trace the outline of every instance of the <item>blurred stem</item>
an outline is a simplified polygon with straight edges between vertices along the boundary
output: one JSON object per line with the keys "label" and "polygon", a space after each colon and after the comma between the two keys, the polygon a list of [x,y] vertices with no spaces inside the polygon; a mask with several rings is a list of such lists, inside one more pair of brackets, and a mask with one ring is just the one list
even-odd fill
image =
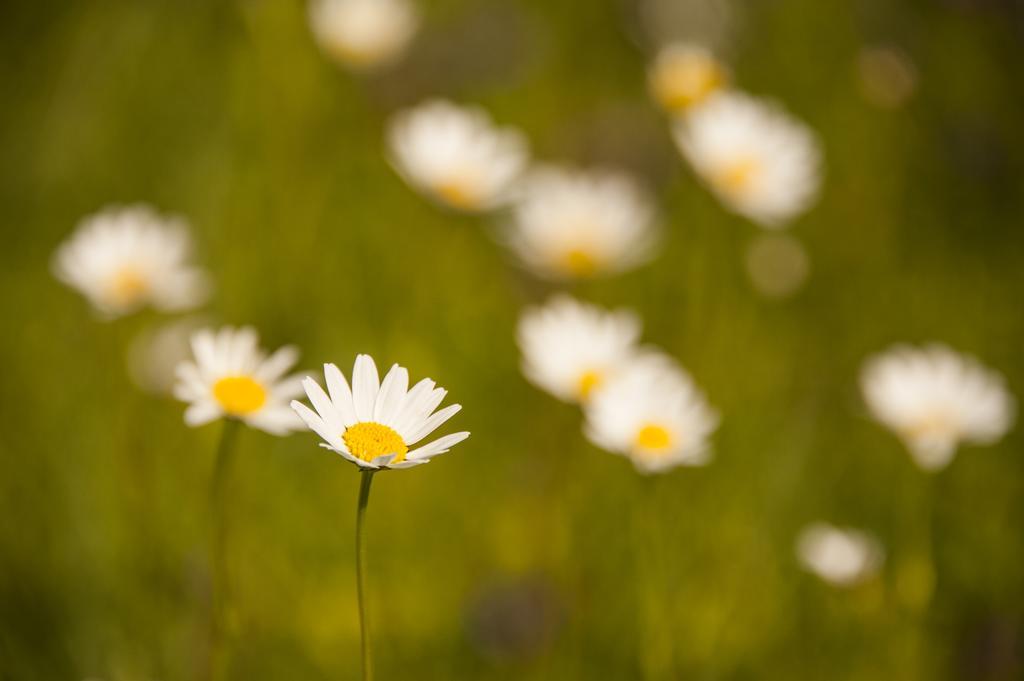
{"label": "blurred stem", "polygon": [[226,659],[226,651],[227,615],[229,592],[226,565],[227,524],[227,503],[226,486],[240,423],[234,419],[225,419],[217,450],[211,482],[211,513],[213,521],[213,529],[211,555],[213,581],[210,658],[210,678],[215,680],[223,677]]}
{"label": "blurred stem", "polygon": [[362,680],[368,681],[372,680],[372,669],[369,625],[365,594],[365,551],[364,528],[366,509],[368,504],[373,476],[376,471],[371,469],[364,469],[362,473],[356,516],[356,574],[359,618],[360,622],[361,640]]}
{"label": "blurred stem", "polygon": [[664,531],[664,525],[661,511],[660,492],[662,474],[656,473],[642,476],[640,493],[634,507],[634,529],[636,570],[634,575],[637,585],[638,649],[643,680],[651,681],[672,678],[673,671],[672,636],[673,627],[669,615],[673,598],[667,578]]}

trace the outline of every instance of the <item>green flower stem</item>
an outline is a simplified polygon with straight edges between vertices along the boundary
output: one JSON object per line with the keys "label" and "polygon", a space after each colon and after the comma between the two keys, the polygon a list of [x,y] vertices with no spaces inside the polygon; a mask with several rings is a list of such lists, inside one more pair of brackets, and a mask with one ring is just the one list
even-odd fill
{"label": "green flower stem", "polygon": [[240,423],[234,419],[226,419],[217,449],[211,482],[210,499],[213,528],[210,550],[212,583],[210,630],[210,678],[215,680],[223,677],[226,664],[227,615],[229,591],[226,564],[227,522],[227,502],[226,487]]}
{"label": "green flower stem", "polygon": [[367,681],[372,681],[372,666],[369,625],[365,593],[365,552],[364,525],[366,510],[368,504],[371,486],[375,470],[369,469],[363,469],[356,515],[356,576],[361,639],[362,680]]}

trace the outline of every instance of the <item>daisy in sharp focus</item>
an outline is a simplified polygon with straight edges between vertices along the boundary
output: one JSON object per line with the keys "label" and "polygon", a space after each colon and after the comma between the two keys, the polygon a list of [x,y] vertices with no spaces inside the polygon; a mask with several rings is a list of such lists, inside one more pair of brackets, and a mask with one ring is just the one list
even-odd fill
{"label": "daisy in sharp focus", "polygon": [[633,360],[595,393],[585,406],[585,435],[596,445],[611,452],[627,455],[642,474],[662,472],[679,465],[698,466],[707,463],[710,457],[709,436],[718,427],[719,418],[688,374],[671,359],[663,354],[649,352]]}
{"label": "daisy in sharp focus", "polygon": [[830,583],[839,586],[851,586],[864,581],[877,573],[883,560],[884,554],[880,544],[874,537],[862,531],[838,528],[825,523],[815,523],[804,529],[798,537],[796,549],[797,556],[804,568]]}
{"label": "daisy in sharp focus", "polygon": [[148,305],[160,310],[168,311],[192,308],[205,301],[209,290],[207,277],[201,270],[189,264],[191,245],[186,223],[182,218],[162,216],[146,205],[139,204],[128,206],[112,206],[82,220],[71,237],[59,247],[53,258],[53,272],[58,279],[82,293],[103,316],[113,318],[134,312]]}
{"label": "daisy in sharp focus", "polygon": [[702,102],[729,84],[729,70],[707,49],[701,46],[687,43],[673,43],[661,49],[648,69],[648,80],[651,94],[661,107],[670,113],[680,113]]}
{"label": "daisy in sharp focus", "polygon": [[314,35],[321,48],[339,63],[358,70],[367,70],[383,66],[394,61],[403,54],[417,31],[419,24],[418,16],[413,5],[407,0],[311,0],[309,7],[309,22]]}
{"label": "daisy in sharp focus", "polygon": [[949,465],[960,443],[989,444],[996,442],[1013,426],[1016,404],[1001,375],[981,365],[975,358],[957,353],[943,345],[933,344],[920,349],[908,346],[898,346],[865,362],[861,377],[861,386],[866,403],[875,419],[895,432],[905,444],[916,463],[924,470],[937,470]]}
{"label": "daisy in sharp focus", "polygon": [[525,310],[519,319],[517,339],[522,355],[522,370],[527,379],[540,388],[566,402],[584,402],[620,368],[634,357],[642,323],[635,314],[626,310],[608,311],[593,305],[581,303],[566,295],[557,295],[543,306]]}
{"label": "daisy in sharp focus", "polygon": [[554,279],[583,278],[617,273],[636,267],[653,257],[660,233],[654,223],[654,207],[650,197],[626,175],[612,171],[586,171],[548,166],[533,171],[524,181],[513,207],[513,214],[503,239],[524,264],[537,276]]}
{"label": "daisy in sharp focus", "polygon": [[717,95],[689,111],[675,123],[674,134],[680,150],[699,177],[728,208],[765,227],[782,227],[808,209],[817,196],[820,184],[821,151],[816,136],[808,127],[773,104],[737,92],[726,92]]}
{"label": "daisy in sharp focus", "polygon": [[432,100],[395,115],[389,126],[387,140],[392,164],[403,178],[412,186],[438,202],[456,210],[476,212],[492,209],[506,201],[513,186],[527,165],[529,158],[527,140],[518,130],[496,127],[486,112],[476,107],[461,107],[443,100]]}
{"label": "daisy in sharp focus", "polygon": [[291,405],[308,427],[324,440],[321,446],[335,452],[364,470],[408,468],[425,463],[468,437],[469,432],[459,432],[443,436],[425,445],[410,449],[434,431],[461,409],[460,405],[454,404],[434,412],[448,392],[429,379],[422,379],[410,389],[408,370],[395,364],[381,382],[374,360],[367,355],[358,355],[353,366],[351,387],[335,364],[324,364],[324,373],[327,392],[311,377],[302,381],[305,391],[315,411],[295,400]]}
{"label": "daisy in sharp focus", "polygon": [[189,426],[196,427],[224,417],[237,419],[252,427],[277,435],[282,435],[301,428],[302,424],[288,405],[289,401],[302,393],[301,375],[284,376],[297,360],[298,352],[293,346],[285,346],[268,356],[258,347],[258,334],[250,327],[224,327],[217,331],[206,329],[196,332],[191,339],[193,358],[178,364],[175,397],[191,404],[185,411],[185,421]]}

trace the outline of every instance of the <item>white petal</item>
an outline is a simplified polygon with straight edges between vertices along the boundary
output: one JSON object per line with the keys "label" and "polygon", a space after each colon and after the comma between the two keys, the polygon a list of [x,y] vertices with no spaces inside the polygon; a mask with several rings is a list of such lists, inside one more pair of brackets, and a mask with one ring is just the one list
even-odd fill
{"label": "white petal", "polygon": [[222,416],[222,411],[216,403],[204,400],[190,405],[186,410],[184,416],[185,423],[191,427],[195,427],[203,425],[212,421]]}
{"label": "white petal", "polygon": [[410,452],[407,456],[407,460],[426,460],[436,455],[449,451],[449,448],[469,437],[470,432],[459,432],[444,436],[430,443]]}
{"label": "white petal", "polygon": [[324,365],[325,379],[330,397],[338,410],[346,427],[353,425],[358,421],[355,410],[352,393],[348,383],[342,373],[334,363],[328,363]]}
{"label": "white petal", "polygon": [[437,412],[424,421],[420,427],[410,435],[410,438],[405,442],[409,445],[415,444],[431,433],[449,419],[456,413],[461,410],[461,405],[455,404],[447,407]]}
{"label": "white petal", "polygon": [[380,388],[378,372],[375,364],[372,358],[364,354],[359,354],[356,359],[353,370],[353,398],[356,416],[359,421],[369,421],[373,419],[374,407]]}
{"label": "white petal", "polygon": [[373,421],[386,425],[391,425],[399,409],[402,405],[408,389],[408,373],[406,369],[395,364],[384,378],[374,408]]}

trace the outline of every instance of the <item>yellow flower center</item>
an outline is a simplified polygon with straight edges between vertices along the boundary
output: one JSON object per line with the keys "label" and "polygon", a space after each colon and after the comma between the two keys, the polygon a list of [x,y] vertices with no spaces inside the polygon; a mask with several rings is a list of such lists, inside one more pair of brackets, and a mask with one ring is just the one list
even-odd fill
{"label": "yellow flower center", "polygon": [[635,446],[639,449],[645,450],[649,452],[659,452],[669,447],[672,443],[672,439],[671,435],[667,429],[657,424],[649,423],[643,426],[636,435]]}
{"label": "yellow flower center", "polygon": [[718,62],[712,58],[702,55],[687,55],[670,60],[655,71],[652,81],[652,89],[655,97],[667,111],[677,112],[687,109],[701,102],[724,86],[727,80],[727,74]]}
{"label": "yellow flower center", "polygon": [[579,378],[577,391],[581,400],[585,401],[589,398],[593,391],[603,383],[604,377],[599,371],[593,370],[586,370]]}
{"label": "yellow flower center", "polygon": [[595,275],[599,268],[599,260],[589,251],[582,248],[574,248],[567,251],[562,255],[561,262],[561,268],[568,274],[574,277],[587,277]]}
{"label": "yellow flower center", "polygon": [[399,434],[390,427],[374,422],[361,422],[347,428],[343,433],[342,437],[350,453],[354,456],[364,461],[370,462],[377,457],[389,454],[397,455],[390,463],[399,463],[405,460],[408,448]]}
{"label": "yellow flower center", "polygon": [[477,208],[480,203],[480,193],[476,184],[469,175],[454,177],[441,182],[435,187],[436,194],[446,203],[458,209],[467,210]]}
{"label": "yellow flower center", "polygon": [[125,306],[133,304],[141,300],[149,290],[149,282],[135,267],[125,267],[116,273],[109,285],[109,294],[118,305]]}
{"label": "yellow flower center", "polygon": [[902,434],[907,438],[912,440],[925,439],[939,439],[952,438],[956,435],[957,427],[955,420],[943,411],[935,411],[921,418],[904,429]]}
{"label": "yellow flower center", "polygon": [[260,383],[248,376],[240,375],[221,378],[213,385],[213,395],[228,415],[239,416],[250,414],[261,408],[266,401],[267,391]]}
{"label": "yellow flower center", "polygon": [[749,190],[750,186],[761,169],[761,164],[758,159],[750,157],[743,157],[726,166],[713,178],[714,184],[723,192],[732,196],[738,196]]}

